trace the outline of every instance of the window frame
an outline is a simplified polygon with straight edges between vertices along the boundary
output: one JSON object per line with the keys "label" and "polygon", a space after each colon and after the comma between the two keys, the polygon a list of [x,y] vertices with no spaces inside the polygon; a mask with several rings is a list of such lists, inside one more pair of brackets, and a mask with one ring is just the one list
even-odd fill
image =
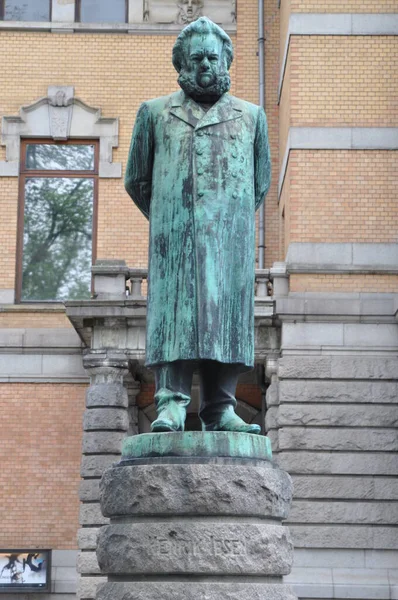
{"label": "window frame", "polygon": [[[0,0],[0,21],[4,21],[5,19],[5,4],[6,0]],[[47,0],[47,1],[49,5],[49,18],[48,22],[52,21],[52,0]],[[16,22],[28,22],[30,21],[26,21],[21,20]],[[41,21],[43,22],[47,22],[48,21]]]}
{"label": "window frame", "polygon": [[[81,0],[75,0],[75,22],[77,23],[81,23]],[[124,23],[128,25],[129,19],[128,21],[129,15],[129,0],[124,0],[125,4],[125,19]],[[98,21],[93,21],[94,24]],[[89,23],[87,22],[83,22],[87,24]]]}
{"label": "window frame", "polygon": [[[27,178],[80,178],[93,179],[93,207],[92,230],[92,265],[95,263],[97,255],[98,204],[99,170],[99,139],[77,139],[69,138],[66,140],[54,140],[51,138],[21,138],[18,202],[17,227],[16,262],[15,283],[15,304],[42,304],[51,303],[62,304],[63,300],[22,300],[22,276],[23,254],[24,219],[25,205],[25,183]],[[31,169],[26,169],[26,155],[27,145],[32,144],[47,144],[56,146],[71,145],[90,145],[94,146],[94,170],[63,170],[59,169],[55,170]],[[91,283],[91,292],[93,292],[93,280]]]}

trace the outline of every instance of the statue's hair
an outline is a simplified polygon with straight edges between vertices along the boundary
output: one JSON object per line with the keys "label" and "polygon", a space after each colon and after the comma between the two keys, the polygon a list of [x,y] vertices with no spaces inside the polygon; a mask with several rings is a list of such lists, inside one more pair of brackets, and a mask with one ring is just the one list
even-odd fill
{"label": "statue's hair", "polygon": [[233,46],[230,38],[223,29],[206,17],[201,17],[184,28],[178,36],[173,48],[172,57],[173,64],[178,73],[180,72],[184,64],[184,49],[185,43],[192,34],[215,34],[223,41],[223,52],[225,56],[227,64],[228,71],[233,60]]}

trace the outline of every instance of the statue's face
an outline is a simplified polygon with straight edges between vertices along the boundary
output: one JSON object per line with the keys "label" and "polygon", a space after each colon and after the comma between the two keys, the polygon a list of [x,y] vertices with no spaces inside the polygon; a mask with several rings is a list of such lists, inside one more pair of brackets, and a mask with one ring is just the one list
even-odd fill
{"label": "statue's face", "polygon": [[180,71],[178,81],[179,84],[186,94],[198,101],[213,103],[230,89],[230,77],[228,71],[227,62],[223,50],[223,41],[218,35],[207,33],[193,33],[186,41],[184,47],[184,56],[183,65]]}
{"label": "statue's face", "polygon": [[203,89],[208,88],[215,83],[222,68],[222,42],[219,37],[213,34],[193,34],[190,39],[187,49],[186,64],[187,69],[198,86]]}

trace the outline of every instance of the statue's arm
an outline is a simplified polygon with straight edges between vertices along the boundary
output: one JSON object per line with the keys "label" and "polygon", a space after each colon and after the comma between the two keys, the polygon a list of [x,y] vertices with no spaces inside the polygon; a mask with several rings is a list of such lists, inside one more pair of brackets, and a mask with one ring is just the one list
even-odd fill
{"label": "statue's arm", "polygon": [[268,135],[268,128],[266,116],[263,109],[259,107],[254,147],[255,188],[255,210],[257,210],[264,200],[270,186],[271,180],[271,162]]}
{"label": "statue's arm", "polygon": [[148,106],[145,102],[140,108],[137,115],[132,136],[125,177],[125,189],[146,218],[149,219],[150,202],[151,198],[152,176],[154,146],[152,116]]}

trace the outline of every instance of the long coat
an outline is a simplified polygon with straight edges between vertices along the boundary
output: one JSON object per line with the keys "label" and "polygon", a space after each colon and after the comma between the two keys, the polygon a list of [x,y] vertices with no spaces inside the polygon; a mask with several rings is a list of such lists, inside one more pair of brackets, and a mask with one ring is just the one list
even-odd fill
{"label": "long coat", "polygon": [[209,359],[227,363],[240,363],[242,371],[254,365],[254,314],[255,210],[260,206],[269,187],[271,171],[266,118],[261,108],[225,93],[207,112],[181,91],[143,103],[137,115],[132,138],[125,179],[126,190],[150,223],[146,361],[147,366],[179,360]]}

